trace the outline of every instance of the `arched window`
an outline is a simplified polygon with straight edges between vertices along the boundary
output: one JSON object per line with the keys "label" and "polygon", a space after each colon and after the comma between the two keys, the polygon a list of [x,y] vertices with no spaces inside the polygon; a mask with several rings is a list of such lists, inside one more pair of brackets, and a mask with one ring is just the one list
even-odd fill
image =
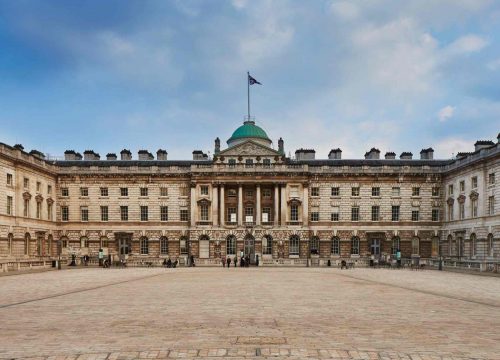
{"label": "arched window", "polygon": [[336,236],[332,238],[332,247],[331,251],[332,255],[340,255],[340,239]]}
{"label": "arched window", "polygon": [[168,255],[168,241],[167,237],[162,236],[161,238],[160,236],[160,254],[163,255]]}
{"label": "arched window", "polygon": [[412,240],[412,255],[418,255],[420,254],[419,241],[420,239],[418,237],[414,237]]}
{"label": "arched window", "polygon": [[266,255],[272,255],[273,245],[273,240],[271,236],[269,235],[265,235],[262,241],[263,254]]}
{"label": "arched window", "polygon": [[143,255],[148,255],[149,253],[149,241],[147,237],[141,237],[140,240],[140,254]]}
{"label": "arched window", "polygon": [[439,251],[440,241],[439,237],[434,237],[432,238],[431,255],[432,257],[436,257],[439,256]]}
{"label": "arched window", "polygon": [[107,237],[106,236],[102,236],[100,239],[100,248],[107,248],[109,245],[109,241]]}
{"label": "arched window", "polygon": [[8,254],[10,255],[12,254],[13,240],[13,235],[14,234],[10,233],[8,235]]}
{"label": "arched window", "polygon": [[310,240],[310,253],[314,255],[319,255],[319,244],[320,242],[318,237],[317,236],[313,236]]}
{"label": "arched window", "polygon": [[48,237],[48,256],[52,256],[53,251],[52,246],[53,248],[53,236],[49,234]]}
{"label": "arched window", "polygon": [[494,247],[493,238],[493,234],[489,233],[487,237],[487,256],[493,257],[494,255]]}
{"label": "arched window", "polygon": [[359,250],[360,242],[359,237],[355,236],[351,238],[351,255],[359,255],[360,253],[360,248]]}
{"label": "arched window", "polygon": [[296,235],[294,235],[290,237],[289,242],[289,255],[299,255],[299,237]]}
{"label": "arched window", "polygon": [[89,239],[86,237],[81,237],[80,240],[80,244],[81,248],[88,248],[89,246]]}
{"label": "arched window", "polygon": [[227,237],[226,242],[226,254],[229,255],[235,255],[236,253],[236,237],[233,235],[231,235]]}
{"label": "arched window", "polygon": [[399,236],[395,236],[394,238],[393,236],[391,250],[392,255],[396,256],[397,253],[400,248],[400,238]]}
{"label": "arched window", "polygon": [[470,257],[475,257],[477,253],[477,246],[476,236],[475,234],[471,234],[470,239],[470,245],[469,243],[470,249]]}
{"label": "arched window", "polygon": [[30,247],[30,234],[28,233],[25,234],[24,247],[24,253],[25,255],[29,255]]}
{"label": "arched window", "polygon": [[183,255],[189,254],[188,253],[188,238],[186,237],[181,237],[179,241],[180,250],[180,254]]}

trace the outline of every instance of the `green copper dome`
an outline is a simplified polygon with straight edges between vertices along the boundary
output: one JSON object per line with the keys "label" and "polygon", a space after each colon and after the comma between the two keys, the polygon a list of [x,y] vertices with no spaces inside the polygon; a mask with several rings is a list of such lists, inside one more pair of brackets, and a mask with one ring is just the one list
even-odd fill
{"label": "green copper dome", "polygon": [[254,123],[254,121],[245,121],[243,125],[239,127],[235,130],[230,138],[227,142],[230,143],[237,139],[254,138],[265,139],[263,140],[272,141],[268,137],[265,131]]}

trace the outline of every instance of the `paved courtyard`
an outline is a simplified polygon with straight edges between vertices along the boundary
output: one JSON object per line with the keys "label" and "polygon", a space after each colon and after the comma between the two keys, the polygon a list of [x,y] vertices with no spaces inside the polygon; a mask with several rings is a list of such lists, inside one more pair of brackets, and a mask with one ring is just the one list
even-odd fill
{"label": "paved courtyard", "polygon": [[500,279],[447,272],[369,269],[341,270],[336,269],[274,268],[227,269],[219,268],[145,269],[116,269],[108,270],[90,268],[0,277],[0,358],[18,358],[29,357],[57,359],[103,360],[171,358],[278,359],[328,358],[377,359],[436,359],[453,358],[500,359]]}

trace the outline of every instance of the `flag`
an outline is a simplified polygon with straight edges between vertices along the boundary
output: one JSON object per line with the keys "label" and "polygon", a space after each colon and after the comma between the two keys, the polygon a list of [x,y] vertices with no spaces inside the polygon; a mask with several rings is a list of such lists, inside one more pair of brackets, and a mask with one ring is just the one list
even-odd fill
{"label": "flag", "polygon": [[257,84],[262,85],[261,83],[254,78],[252,76],[248,75],[248,81],[250,85],[252,85]]}

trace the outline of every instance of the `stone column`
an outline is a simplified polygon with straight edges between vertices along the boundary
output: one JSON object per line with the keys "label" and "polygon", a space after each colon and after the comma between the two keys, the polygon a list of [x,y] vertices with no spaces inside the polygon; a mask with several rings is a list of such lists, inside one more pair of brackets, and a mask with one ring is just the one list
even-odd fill
{"label": "stone column", "polygon": [[274,226],[278,226],[279,224],[279,184],[275,184],[274,187],[274,216],[273,223],[274,221]]}
{"label": "stone column", "polygon": [[243,225],[243,193],[242,184],[239,184],[238,191],[238,225]]}
{"label": "stone column", "polygon": [[195,186],[191,186],[191,201],[190,216],[191,214],[190,221],[192,227],[194,227],[196,224],[197,216],[196,197],[196,188]]}
{"label": "stone column", "polygon": [[287,207],[286,192],[286,184],[283,184],[281,187],[281,226],[285,226],[286,224]]}
{"label": "stone column", "polygon": [[223,226],[224,226],[225,222],[225,199],[224,184],[220,185],[220,225]]}
{"label": "stone column", "polygon": [[308,225],[308,186],[306,183],[303,187],[303,200],[302,213],[303,225],[306,226]]}
{"label": "stone column", "polygon": [[213,185],[212,190],[212,218],[213,226],[218,226],[218,189],[217,185]]}
{"label": "stone column", "polygon": [[259,184],[257,184],[256,187],[256,225],[260,225],[261,223],[261,189]]}

